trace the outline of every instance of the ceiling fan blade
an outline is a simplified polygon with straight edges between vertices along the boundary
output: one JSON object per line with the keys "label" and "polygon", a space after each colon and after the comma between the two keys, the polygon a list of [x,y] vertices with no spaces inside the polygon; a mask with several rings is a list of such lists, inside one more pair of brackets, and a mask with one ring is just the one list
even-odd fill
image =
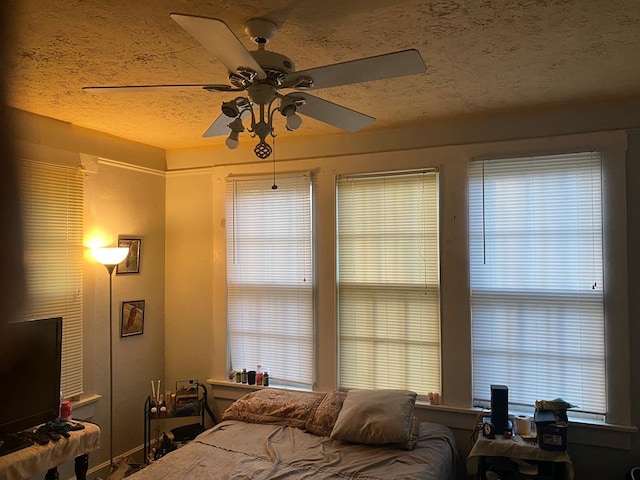
{"label": "ceiling fan blade", "polygon": [[[223,114],[221,114],[211,125],[205,132],[202,136],[206,138],[211,137],[226,135],[228,135],[230,132],[229,124],[235,120],[235,118],[229,117]],[[242,119],[246,118],[250,114],[250,110],[245,110],[240,113]]]}
{"label": "ceiling fan blade", "polygon": [[241,90],[228,85],[220,84],[167,84],[165,85],[156,84],[152,85],[138,85],[116,86],[92,86],[82,87],[82,91],[88,91],[97,93],[112,92],[133,92],[172,89],[179,90],[201,89],[211,91],[237,91]]}
{"label": "ceiling fan blade", "polygon": [[189,15],[171,13],[170,17],[175,21],[205,48],[227,67],[229,72],[235,72],[241,67],[250,69],[257,72],[258,78],[262,79],[266,78],[265,72],[241,42],[223,21],[219,19]]}
{"label": "ceiling fan blade", "polygon": [[227,116],[221,113],[220,115],[209,127],[202,136],[206,138],[211,137],[226,135],[228,135],[230,131],[229,125],[234,119]]}
{"label": "ceiling fan blade", "polygon": [[373,122],[375,118],[366,115],[336,104],[302,92],[295,92],[284,96],[286,97],[297,98],[301,98],[305,100],[305,104],[297,108],[297,112],[336,127],[340,128],[349,132],[355,132]]}
{"label": "ceiling fan blade", "polygon": [[313,79],[313,89],[317,89],[390,78],[423,73],[427,70],[420,53],[415,49],[410,49],[393,53],[376,56],[291,73],[284,79],[284,84],[295,84],[296,79],[301,76],[307,76]]}

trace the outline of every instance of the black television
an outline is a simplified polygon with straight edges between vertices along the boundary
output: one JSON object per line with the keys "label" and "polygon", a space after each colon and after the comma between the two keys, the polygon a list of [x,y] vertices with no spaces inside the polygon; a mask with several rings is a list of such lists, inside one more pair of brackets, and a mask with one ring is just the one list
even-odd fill
{"label": "black television", "polygon": [[3,355],[5,362],[0,369],[0,383],[3,392],[0,411],[0,435],[14,434],[58,418],[60,399],[62,335],[62,317],[56,317],[14,322],[8,323],[5,333],[9,334],[11,349]]}

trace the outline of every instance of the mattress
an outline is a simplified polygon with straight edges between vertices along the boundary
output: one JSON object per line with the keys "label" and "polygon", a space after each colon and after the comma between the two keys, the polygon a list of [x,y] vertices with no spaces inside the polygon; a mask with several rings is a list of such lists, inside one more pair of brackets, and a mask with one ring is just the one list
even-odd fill
{"label": "mattress", "polygon": [[226,420],[200,435],[193,441],[161,458],[128,478],[135,480],[161,479],[165,480],[234,479],[265,479],[288,480],[292,479],[325,480],[337,479],[406,480],[455,480],[458,461],[453,433],[446,426],[426,422],[420,423],[417,445],[412,451],[392,447],[343,442],[309,433],[299,428],[283,425],[249,423],[237,420]]}

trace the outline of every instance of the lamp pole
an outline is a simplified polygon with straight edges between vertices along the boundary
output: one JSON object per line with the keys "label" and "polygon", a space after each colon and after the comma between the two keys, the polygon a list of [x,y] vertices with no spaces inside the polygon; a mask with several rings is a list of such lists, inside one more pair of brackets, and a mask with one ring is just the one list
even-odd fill
{"label": "lamp pole", "polygon": [[109,396],[110,413],[109,417],[110,427],[109,431],[110,433],[110,472],[113,467],[113,317],[112,312],[113,308],[112,293],[112,281],[113,275],[112,275],[116,265],[105,265],[109,275],[109,377],[110,381],[109,388]]}
{"label": "lamp pole", "polygon": [[129,252],[129,248],[112,247],[114,248],[96,248],[92,250],[93,255],[95,259],[106,267],[109,277],[109,410],[109,424],[110,472],[113,468],[113,316],[112,312],[113,308],[113,302],[112,281],[114,268],[125,259]]}

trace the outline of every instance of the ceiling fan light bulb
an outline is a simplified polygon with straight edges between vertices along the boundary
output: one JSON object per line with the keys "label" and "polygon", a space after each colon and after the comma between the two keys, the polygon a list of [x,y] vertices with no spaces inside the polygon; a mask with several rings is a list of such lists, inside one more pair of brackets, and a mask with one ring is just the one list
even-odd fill
{"label": "ceiling fan light bulb", "polygon": [[238,138],[239,132],[233,131],[229,134],[228,138],[225,141],[227,148],[233,150],[233,149],[237,149],[239,145],[239,141]]}
{"label": "ceiling fan light bulb", "polygon": [[298,114],[294,113],[291,114],[287,116],[286,125],[287,130],[291,131],[295,131],[296,130],[300,127],[302,123],[302,119]]}

